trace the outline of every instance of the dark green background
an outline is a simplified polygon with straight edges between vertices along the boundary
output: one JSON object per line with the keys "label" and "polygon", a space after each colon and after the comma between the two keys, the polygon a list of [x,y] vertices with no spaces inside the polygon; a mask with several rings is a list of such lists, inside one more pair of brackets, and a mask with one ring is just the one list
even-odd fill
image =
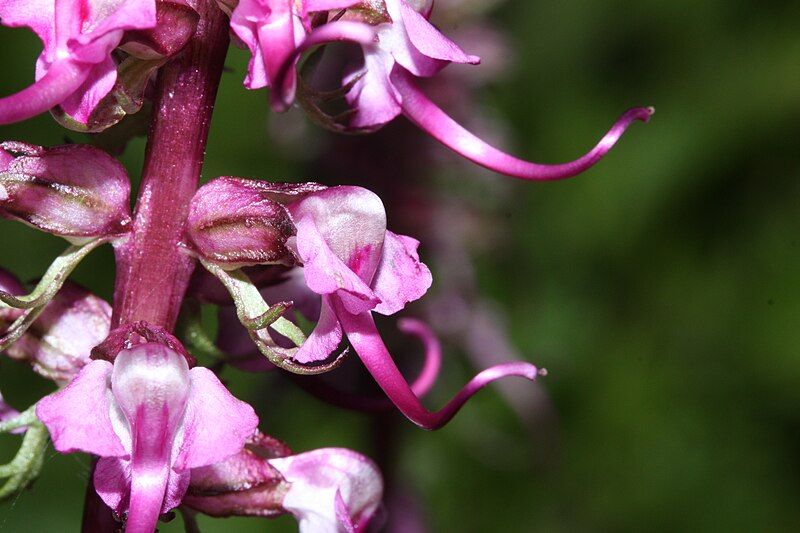
{"label": "dark green background", "polygon": [[[515,43],[514,70],[481,92],[487,108],[508,123],[517,152],[546,161],[567,160],[586,148],[620,111],[633,105],[652,104],[658,109],[651,125],[634,127],[605,161],[578,179],[552,184],[515,183],[511,201],[497,209],[507,217],[510,236],[498,252],[478,258],[481,286],[507,310],[517,348],[550,371],[545,383],[559,416],[556,453],[538,451],[495,392],[480,394],[447,428],[431,434],[407,425],[400,435],[400,473],[417,485],[436,531],[789,531],[800,526],[800,79],[800,3],[788,1],[766,4],[752,0],[512,1],[500,5],[491,15]],[[233,175],[300,180],[300,164],[291,153],[267,140],[266,94],[241,88],[246,55],[233,49],[215,115],[204,176]],[[374,455],[365,418],[320,404],[275,379],[226,372],[234,392],[258,406],[264,429],[301,450],[323,446],[348,446]],[[52,450],[42,477],[32,489],[0,508],[0,531],[72,531],[78,527],[87,468],[85,456],[57,456]],[[65,243],[13,222],[0,221],[0,264],[26,279],[38,277]],[[0,95],[27,85],[39,47],[35,38],[24,30],[0,29]],[[0,389],[17,407],[25,407],[52,388],[24,367],[0,360]],[[0,137],[48,145],[82,137],[56,127],[47,115],[0,130]],[[113,281],[111,253],[104,249],[81,264],[74,278],[109,298]],[[450,349],[444,375],[430,403],[439,406],[470,374]],[[291,530],[293,522],[286,518],[268,524],[262,520],[202,521],[205,531]],[[132,176],[138,176],[144,144],[138,139],[122,157]],[[511,449],[491,445],[491,433],[499,429],[515,437]],[[17,441],[0,438],[0,458],[10,458]],[[180,520],[162,529],[180,531]]]}

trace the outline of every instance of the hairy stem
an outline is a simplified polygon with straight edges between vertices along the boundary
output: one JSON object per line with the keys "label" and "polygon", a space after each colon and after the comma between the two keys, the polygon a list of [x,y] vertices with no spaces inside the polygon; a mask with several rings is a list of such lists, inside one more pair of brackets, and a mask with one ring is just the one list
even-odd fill
{"label": "hairy stem", "polygon": [[161,69],[158,76],[152,123],[149,135],[141,187],[135,213],[134,230],[130,241],[117,249],[118,269],[114,300],[114,326],[143,320],[172,330],[195,262],[179,248],[189,203],[198,185],[213,107],[229,41],[227,19],[213,0],[198,1],[200,19],[195,37],[180,55]]}

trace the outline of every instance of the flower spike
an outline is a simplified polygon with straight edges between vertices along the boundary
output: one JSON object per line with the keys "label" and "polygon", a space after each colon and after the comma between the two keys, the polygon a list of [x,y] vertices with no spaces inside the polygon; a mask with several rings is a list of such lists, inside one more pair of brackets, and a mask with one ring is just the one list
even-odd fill
{"label": "flower spike", "polygon": [[464,157],[478,164],[496,172],[521,179],[541,181],[557,180],[572,177],[588,169],[602,159],[634,121],[648,122],[655,111],[653,107],[641,107],[633,108],[624,113],[594,148],[576,160],[566,163],[549,165],[535,163],[519,159],[491,146],[467,130],[450,117],[427,97],[417,86],[407,72],[400,70],[394,70],[391,78],[394,86],[401,96],[401,108],[404,115],[442,144]]}

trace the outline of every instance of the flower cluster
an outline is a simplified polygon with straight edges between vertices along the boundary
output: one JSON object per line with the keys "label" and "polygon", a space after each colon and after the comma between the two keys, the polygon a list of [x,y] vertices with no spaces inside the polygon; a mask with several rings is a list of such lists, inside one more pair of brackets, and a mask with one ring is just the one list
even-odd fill
{"label": "flower cluster", "polygon": [[[450,63],[476,64],[480,62],[431,24],[432,0],[94,0],[86,2],[0,0],[0,24],[32,29],[43,43],[32,86],[0,99],[0,125],[20,121],[48,110],[63,127],[90,133],[103,131],[154,103],[142,186],[132,212],[130,182],[124,167],[105,151],[86,145],[43,147],[18,141],[0,142],[0,215],[67,240],[69,245],[32,288],[0,270],[0,351],[54,382],[58,389],[21,413],[0,399],[0,431],[23,435],[19,455],[0,469],[0,499],[25,488],[41,470],[48,437],[60,453],[85,452],[96,457],[91,483],[112,522],[122,522],[127,533],[154,532],[160,517],[178,507],[189,514],[262,516],[293,515],[304,532],[364,531],[379,513],[384,487],[378,467],[358,452],[332,447],[298,454],[260,430],[255,408],[235,397],[217,375],[225,363],[253,370],[281,369],[304,376],[332,371],[353,352],[385,394],[385,399],[351,397],[333,387],[325,393],[334,404],[392,405],[416,425],[433,430],[446,424],[479,389],[501,378],[516,376],[532,381],[545,372],[527,361],[501,363],[480,372],[439,411],[429,411],[420,400],[439,376],[441,352],[438,340],[427,324],[402,318],[397,327],[423,340],[426,364],[411,384],[398,367],[375,322],[374,315],[394,316],[427,293],[434,279],[418,254],[419,240],[389,231],[384,201],[365,187],[291,184],[221,176],[198,188],[209,124],[229,36],[252,54],[244,84],[249,89],[269,88],[270,106],[280,112],[297,102],[314,121],[338,132],[373,132],[402,114],[452,150],[483,166],[521,179],[544,180],[570,177],[592,166],[612,147],[632,121],[649,119],[651,108],[628,110],[592,150],[570,164],[542,165],[515,158],[480,140],[442,111],[417,87],[417,78],[432,78]],[[73,270],[95,247],[114,246],[118,274],[112,305],[67,280]],[[321,47],[337,42],[357,44],[362,60],[344,70],[339,90],[325,92],[310,87],[305,76],[319,63]],[[209,340],[197,316],[198,302],[216,303],[236,319],[221,320],[219,347]],[[323,108],[338,98],[349,110],[333,116]],[[220,363],[208,369],[197,362],[209,353]]]}

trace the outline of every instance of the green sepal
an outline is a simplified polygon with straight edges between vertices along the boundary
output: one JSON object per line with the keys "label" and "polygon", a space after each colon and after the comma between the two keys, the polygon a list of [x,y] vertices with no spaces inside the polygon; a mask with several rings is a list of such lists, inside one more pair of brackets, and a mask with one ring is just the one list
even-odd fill
{"label": "green sepal", "polygon": [[[311,366],[298,363],[292,360],[298,349],[307,339],[302,330],[281,315],[291,306],[290,302],[282,302],[271,306],[266,303],[257,288],[242,270],[226,270],[214,263],[199,258],[200,262],[207,270],[221,281],[233,299],[239,321],[243,324],[261,353],[273,364],[283,369],[296,374],[309,375],[327,372],[339,366],[344,360],[346,352],[341,353],[335,360],[328,364]],[[296,347],[291,349],[282,348],[275,343],[268,331],[268,326],[293,342]]]}

